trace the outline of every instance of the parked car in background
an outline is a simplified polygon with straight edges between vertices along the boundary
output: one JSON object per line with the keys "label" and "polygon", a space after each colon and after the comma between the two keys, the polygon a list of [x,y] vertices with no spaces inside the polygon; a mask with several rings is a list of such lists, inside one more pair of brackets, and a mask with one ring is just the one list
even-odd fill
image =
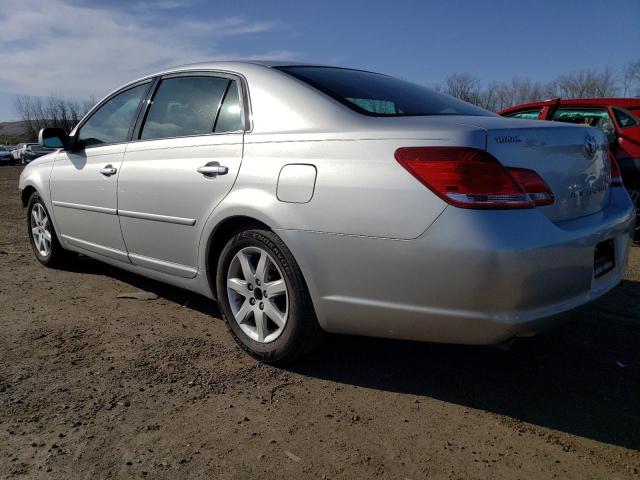
{"label": "parked car in background", "polygon": [[36,258],[45,265],[65,264],[70,250],[216,299],[233,337],[246,351],[267,362],[290,360],[308,351],[322,336],[320,331],[450,343],[497,344],[519,336],[531,336],[567,317],[566,313],[604,294],[620,282],[626,269],[635,214],[601,130],[556,123],[508,119],[453,98],[386,75],[335,67],[247,62],[211,62],[166,70],[120,87],[94,107],[71,133],[51,127],[40,131],[40,142],[57,150],[25,166],[18,183],[27,212],[27,230]]}
{"label": "parked car in background", "polygon": [[55,149],[44,147],[38,144],[34,144],[32,145],[28,145],[23,152],[21,158],[21,163],[26,164],[42,156],[55,150]]}
{"label": "parked car in background", "polygon": [[37,145],[35,146],[40,145],[37,143],[19,143],[11,152],[14,162],[19,163],[24,163],[23,158],[24,154],[26,151],[27,147]]}
{"label": "parked car in background", "polygon": [[0,146],[0,164],[5,165],[9,165],[13,163],[13,157],[10,150],[5,146]]}
{"label": "parked car in background", "polygon": [[640,231],[640,98],[595,98],[591,99],[556,99],[513,106],[498,112],[502,116],[514,118],[557,121],[600,128],[607,136],[610,148],[619,166],[624,184],[635,204],[638,211],[638,221],[637,230]]}

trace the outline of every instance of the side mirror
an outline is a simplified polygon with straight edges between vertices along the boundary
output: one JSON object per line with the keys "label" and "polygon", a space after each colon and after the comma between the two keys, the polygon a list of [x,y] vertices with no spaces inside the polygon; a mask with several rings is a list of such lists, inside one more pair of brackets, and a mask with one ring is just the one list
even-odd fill
{"label": "side mirror", "polygon": [[40,130],[38,139],[40,144],[44,147],[53,148],[62,148],[66,149],[69,144],[69,138],[67,134],[64,129],[56,127],[47,127]]}

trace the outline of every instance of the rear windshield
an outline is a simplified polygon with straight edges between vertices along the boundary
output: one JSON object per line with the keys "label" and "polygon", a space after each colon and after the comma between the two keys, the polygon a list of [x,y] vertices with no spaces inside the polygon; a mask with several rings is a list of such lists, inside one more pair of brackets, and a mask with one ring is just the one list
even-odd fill
{"label": "rear windshield", "polygon": [[279,69],[318,89],[359,113],[372,116],[416,116],[439,115],[458,115],[491,116],[492,113],[463,101],[436,92],[424,87],[388,76],[369,72],[331,67],[299,66],[278,67]]}

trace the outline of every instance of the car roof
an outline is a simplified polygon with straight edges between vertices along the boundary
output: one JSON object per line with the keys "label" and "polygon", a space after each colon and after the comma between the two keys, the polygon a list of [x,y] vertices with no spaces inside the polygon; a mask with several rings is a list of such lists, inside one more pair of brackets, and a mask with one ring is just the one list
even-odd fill
{"label": "car roof", "polygon": [[201,62],[172,66],[144,77],[147,78],[173,72],[196,70],[219,70],[235,72],[241,74],[247,70],[251,70],[257,67],[275,68],[280,67],[303,66],[316,66],[333,67],[330,65],[325,65],[313,63],[298,62],[269,60],[231,60],[227,61],[213,61]]}
{"label": "car roof", "polygon": [[511,113],[523,110],[540,108],[546,106],[553,106],[557,105],[564,106],[580,106],[585,107],[592,106],[603,107],[612,106],[624,108],[640,108],[640,98],[620,98],[610,97],[608,98],[595,98],[573,99],[551,99],[539,102],[533,102],[509,107],[500,111],[500,115]]}
{"label": "car roof", "polygon": [[[269,69],[281,67],[320,67],[364,71],[371,73],[380,73],[355,68],[341,67],[328,64],[304,62],[283,61],[275,60],[230,60],[228,61],[211,61],[194,63],[172,66],[137,79],[132,82],[128,82],[126,86],[154,77],[167,74],[194,71],[201,71],[214,70],[242,75],[261,69]],[[118,90],[124,87],[122,85]]]}
{"label": "car roof", "polygon": [[219,68],[220,66],[240,68],[246,67],[248,65],[257,65],[271,68],[297,66],[315,66],[339,68],[333,65],[309,62],[279,61],[281,60],[228,60],[220,61],[212,60],[214,61],[201,62],[179,65],[168,68],[172,70],[175,69],[192,69],[195,67],[206,69],[211,68]]}

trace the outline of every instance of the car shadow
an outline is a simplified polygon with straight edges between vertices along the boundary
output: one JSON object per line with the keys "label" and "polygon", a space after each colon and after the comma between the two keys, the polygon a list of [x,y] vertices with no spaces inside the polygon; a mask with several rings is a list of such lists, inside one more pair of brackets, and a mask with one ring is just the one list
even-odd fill
{"label": "car shadow", "polygon": [[[509,417],[524,422],[640,451],[640,282],[625,280],[615,289],[582,313],[573,321],[537,337],[519,340],[509,349],[434,344],[347,336],[332,336],[320,351],[285,368],[298,374],[344,384],[437,399]],[[89,259],[82,259],[69,269],[80,272],[106,275],[146,291],[151,291],[168,300],[209,315],[220,317],[216,303],[201,296],[114,268]]]}
{"label": "car shadow", "polygon": [[172,302],[189,308],[198,312],[218,318],[220,317],[220,312],[215,302],[201,295],[126,271],[116,267],[111,266],[80,254],[78,258],[68,263],[61,269],[68,272],[107,276],[128,284],[138,290],[154,293],[160,297]]}
{"label": "car shadow", "polygon": [[510,349],[431,344],[366,338],[336,337],[332,339],[331,348],[292,367],[297,373],[351,385],[433,398],[510,417],[524,422],[640,451],[640,282],[624,281],[620,286],[567,324],[534,338],[518,340]]}

